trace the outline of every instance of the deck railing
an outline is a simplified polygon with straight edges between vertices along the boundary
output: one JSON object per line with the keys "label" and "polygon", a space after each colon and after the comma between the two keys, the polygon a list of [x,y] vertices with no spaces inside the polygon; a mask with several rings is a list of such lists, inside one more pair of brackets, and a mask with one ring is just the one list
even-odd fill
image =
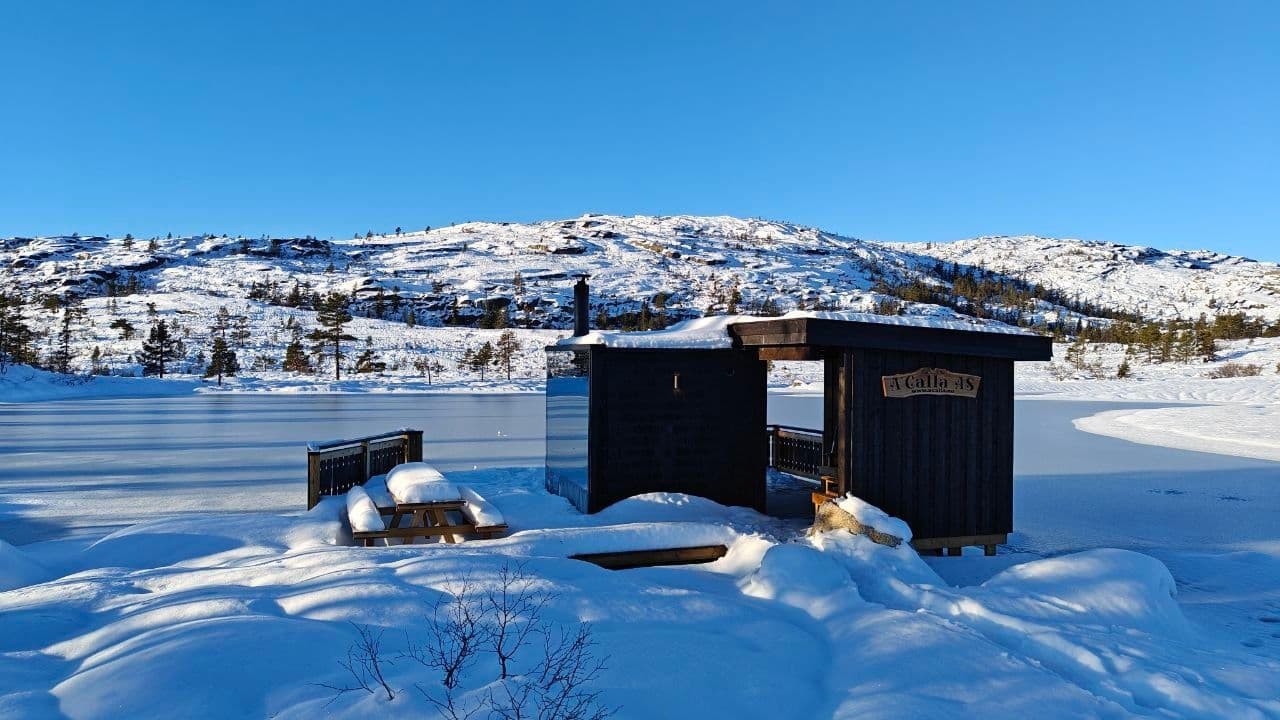
{"label": "deck railing", "polygon": [[823,441],[823,432],[818,430],[779,425],[767,425],[766,430],[768,435],[769,457],[769,466],[782,472],[816,480],[820,478],[824,464]]}
{"label": "deck railing", "polygon": [[405,428],[389,433],[359,438],[308,443],[308,509],[314,507],[322,496],[343,494],[355,485],[363,485],[370,477],[384,473],[400,463],[421,461],[423,456],[423,431]]}

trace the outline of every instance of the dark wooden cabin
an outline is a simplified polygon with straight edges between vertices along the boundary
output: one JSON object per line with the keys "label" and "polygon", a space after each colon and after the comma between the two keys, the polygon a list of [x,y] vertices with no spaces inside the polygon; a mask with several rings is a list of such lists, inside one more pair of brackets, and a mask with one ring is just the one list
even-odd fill
{"label": "dark wooden cabin", "polygon": [[[845,316],[760,319],[728,325],[726,348],[673,347],[643,348],[631,343],[567,344],[548,347],[546,486],[585,512],[595,512],[625,497],[656,491],[681,492],[764,511],[767,465],[814,479],[828,477],[833,495],[849,492],[908,522],[918,549],[1002,544],[1013,527],[1014,361],[1050,359],[1051,339],[1022,332],[994,332],[957,323],[942,327],[923,319]],[[824,425],[819,431],[789,433],[781,446],[778,433],[766,433],[766,360],[808,360],[824,362]],[[789,458],[804,457],[801,462],[778,463],[784,448]]]}
{"label": "dark wooden cabin", "polygon": [[1051,359],[1052,339],[1037,335],[819,318],[794,318],[735,324],[728,329],[736,347],[755,350],[765,359],[821,360],[824,364],[824,423],[820,456],[822,473],[834,477],[836,494],[851,493],[911,525],[917,550],[1003,544],[1013,527],[1014,362]]}

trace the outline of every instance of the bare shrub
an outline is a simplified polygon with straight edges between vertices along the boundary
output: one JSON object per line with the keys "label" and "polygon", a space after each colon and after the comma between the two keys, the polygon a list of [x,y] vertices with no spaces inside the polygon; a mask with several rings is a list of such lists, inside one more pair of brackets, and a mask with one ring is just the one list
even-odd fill
{"label": "bare shrub", "polygon": [[470,577],[464,577],[456,590],[441,598],[435,606],[428,622],[427,640],[419,645],[407,636],[405,656],[437,672],[439,676],[440,691],[436,693],[415,685],[425,698],[443,715],[451,720],[466,720],[481,710],[481,706],[463,700],[459,688],[467,671],[477,661],[489,631],[486,625],[486,607],[482,599],[475,596],[473,583]]}
{"label": "bare shrub", "polygon": [[1248,364],[1231,362],[1227,362],[1213,369],[1206,373],[1206,377],[1213,379],[1231,378],[1240,377],[1251,377],[1260,375],[1262,371],[1262,366],[1255,364]]}
{"label": "bare shrub", "polygon": [[383,663],[392,664],[382,658],[381,640],[385,630],[374,633],[368,626],[352,624],[357,631],[359,637],[348,649],[346,659],[338,662],[352,678],[354,684],[341,686],[320,683],[320,686],[336,692],[330,703],[347,693],[362,690],[370,694],[376,694],[379,688],[384,692],[388,701],[395,699],[396,692],[386,680],[382,667]]}
{"label": "bare shrub", "polygon": [[[427,639],[419,645],[408,640],[404,656],[432,670],[438,677],[438,689],[415,686],[443,716],[452,720],[467,720],[483,712],[502,720],[605,720],[617,711],[601,705],[600,692],[591,687],[605,668],[606,658],[596,658],[590,626],[584,622],[571,631],[546,620],[542,614],[555,595],[539,590],[523,564],[506,564],[499,570],[496,586],[481,595],[471,577],[463,578],[435,607],[427,625]],[[463,681],[482,655],[492,655],[497,676],[489,681],[483,694],[463,692]]]}

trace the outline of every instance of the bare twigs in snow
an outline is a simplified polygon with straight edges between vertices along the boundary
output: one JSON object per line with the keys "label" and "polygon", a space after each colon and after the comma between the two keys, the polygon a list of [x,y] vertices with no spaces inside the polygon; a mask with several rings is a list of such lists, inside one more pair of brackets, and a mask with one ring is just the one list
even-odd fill
{"label": "bare twigs in snow", "polygon": [[385,630],[381,630],[375,633],[367,626],[352,623],[358,634],[358,639],[348,649],[346,659],[338,662],[350,675],[355,685],[340,686],[324,684],[319,685],[335,691],[334,700],[348,692],[362,690],[370,694],[376,694],[379,688],[384,692],[388,701],[394,700],[396,692],[387,681],[382,668],[383,664],[393,664],[382,658],[381,647],[381,640]]}
{"label": "bare twigs in snow", "polygon": [[498,683],[499,690],[490,689],[488,696],[492,716],[504,720],[605,720],[617,710],[603,706],[600,701],[600,692],[591,686],[605,668],[605,660],[594,656],[592,649],[595,645],[589,625],[582,623],[573,631],[542,623],[538,631],[543,640],[543,656],[526,674],[502,679]]}
{"label": "bare twigs in snow", "polygon": [[424,643],[419,644],[408,638],[405,656],[439,673],[441,690],[436,694],[417,685],[425,698],[450,720],[464,720],[473,716],[482,708],[478,705],[471,706],[462,700],[459,687],[466,672],[477,660],[488,632],[484,622],[485,606],[482,599],[475,597],[473,582],[467,577],[461,581],[457,590],[441,598],[436,604],[428,621],[428,637]]}
{"label": "bare twigs in snow", "polygon": [[500,679],[505,680],[511,676],[511,667],[514,657],[527,643],[539,626],[539,621],[544,607],[555,598],[551,593],[535,593],[533,580],[527,575],[524,564],[505,564],[499,572],[498,587],[486,595],[486,609],[493,620],[487,639],[499,665]]}
{"label": "bare twigs in snow", "polygon": [[[428,702],[447,720],[469,720],[483,713],[496,720],[605,720],[617,711],[601,705],[601,693],[592,687],[605,667],[606,658],[597,658],[589,624],[583,623],[573,628],[560,627],[544,618],[544,612],[555,596],[539,589],[524,565],[507,563],[499,570],[494,587],[483,591],[470,576],[461,578],[435,605],[425,625],[425,637],[420,641],[407,634],[405,648],[397,657],[409,659],[432,671],[437,679],[433,684],[414,683]],[[380,687],[390,702],[397,694],[383,674],[381,647],[382,634],[356,624],[359,638],[340,665],[353,677],[354,686],[322,685],[337,692],[336,697],[360,689],[375,695]],[[482,666],[493,669],[494,677],[479,686],[466,682],[468,675],[487,654],[493,661]]]}

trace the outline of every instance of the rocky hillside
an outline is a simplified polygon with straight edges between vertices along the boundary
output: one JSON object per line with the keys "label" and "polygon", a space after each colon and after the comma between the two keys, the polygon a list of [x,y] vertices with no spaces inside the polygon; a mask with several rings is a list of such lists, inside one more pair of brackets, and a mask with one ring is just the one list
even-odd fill
{"label": "rocky hillside", "polygon": [[[127,370],[151,318],[169,316],[180,319],[193,356],[220,306],[241,317],[241,362],[268,368],[292,336],[313,326],[315,300],[333,291],[348,295],[357,320],[350,332],[385,354],[390,366],[408,372],[412,358],[424,352],[441,354],[447,361],[487,335],[478,328],[502,324],[548,332],[528,335],[528,349],[553,339],[569,326],[573,276],[591,275],[594,322],[614,327],[655,327],[686,317],[729,312],[772,314],[798,308],[974,315],[1039,327],[1096,322],[1129,315],[1160,319],[1239,311],[1270,322],[1280,319],[1280,269],[1274,264],[1204,252],[1171,252],[1101,243],[1028,237],[981,238],[949,244],[888,244],[862,240],[788,223],[721,217],[630,217],[587,215],[575,219],[527,224],[480,222],[338,240],[201,236],[166,238],[76,237],[11,238],[0,242],[0,284],[25,298],[28,322],[51,339],[63,315],[53,298],[77,297],[83,312],[72,340],[80,368],[87,365],[95,346],[104,365]],[[129,339],[110,324],[123,318],[140,331]],[[536,357],[529,356],[527,371],[536,374]]]}

